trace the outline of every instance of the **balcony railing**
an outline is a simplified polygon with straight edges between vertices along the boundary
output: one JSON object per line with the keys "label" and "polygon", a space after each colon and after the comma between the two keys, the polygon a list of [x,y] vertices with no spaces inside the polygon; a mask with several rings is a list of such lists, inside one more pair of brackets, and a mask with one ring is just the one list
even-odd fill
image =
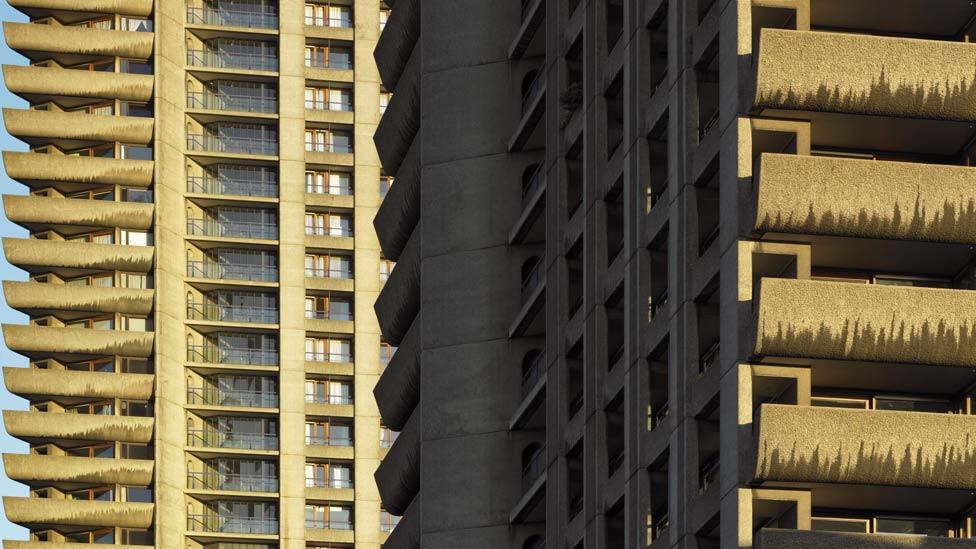
{"label": "balcony railing", "polygon": [[529,301],[535,290],[542,282],[544,274],[542,267],[545,262],[545,258],[540,256],[530,272],[523,279],[521,287],[521,302],[523,306]]}
{"label": "balcony railing", "polygon": [[259,113],[277,113],[278,105],[278,99],[249,95],[187,91],[187,108],[197,109]]}
{"label": "balcony railing", "polygon": [[533,360],[532,364],[527,368],[523,374],[521,388],[521,395],[522,399],[526,398],[531,391],[536,385],[538,381],[541,377],[544,369],[543,365],[544,363],[545,353],[538,353]]}
{"label": "balcony railing", "polygon": [[314,99],[305,99],[305,108],[312,110],[324,110],[333,111],[350,112],[353,110],[353,106],[351,102],[335,101],[326,101]]}
{"label": "balcony railing", "polygon": [[187,489],[236,491],[249,492],[278,492],[279,480],[273,476],[224,473],[213,471],[187,471]]}
{"label": "balcony railing", "polygon": [[224,406],[271,408],[277,407],[279,402],[278,394],[274,392],[227,389],[222,389],[218,387],[203,385],[205,386],[187,387],[187,400],[189,404]]}
{"label": "balcony railing", "polygon": [[354,320],[354,314],[351,312],[343,312],[314,310],[306,310],[305,315],[306,319],[319,320],[350,321]]}
{"label": "balcony railing", "polygon": [[521,485],[523,494],[527,493],[528,491],[538,478],[543,475],[546,468],[546,451],[544,446],[533,455],[528,464],[523,468]]}
{"label": "balcony railing", "polygon": [[205,176],[187,176],[187,191],[193,193],[223,195],[263,197],[273,197],[278,195],[278,186],[277,182]]}
{"label": "balcony railing", "polygon": [[328,17],[312,15],[305,15],[305,24],[308,26],[314,26],[336,28],[353,28],[353,22],[351,17]]}
{"label": "balcony railing", "polygon": [[190,302],[187,305],[187,317],[192,320],[255,323],[263,323],[272,324],[278,322],[278,309],[274,307],[240,306],[212,303]]}
{"label": "balcony railing", "polygon": [[279,355],[277,350],[225,347],[221,347],[210,345],[196,345],[192,344],[187,346],[187,361],[194,362],[221,364],[254,365],[278,365]]}
{"label": "balcony railing", "polygon": [[305,276],[309,278],[324,278],[346,280],[353,278],[353,274],[350,270],[342,269],[332,269],[309,267],[305,267]]}
{"label": "balcony railing", "polygon": [[348,353],[333,353],[323,352],[305,351],[305,361],[318,362],[345,363],[349,363],[353,362],[353,356]]}
{"label": "balcony railing", "polygon": [[194,278],[202,278],[226,280],[237,280],[275,282],[278,278],[278,267],[269,266],[223,263],[201,260],[187,260],[187,276]]}
{"label": "balcony railing", "polygon": [[348,447],[353,445],[352,439],[348,437],[332,436],[306,435],[305,440],[306,445],[321,446],[327,446]]}
{"label": "balcony railing", "polygon": [[262,519],[209,514],[187,514],[187,530],[197,532],[230,533],[274,535],[278,533],[279,524],[277,519]]}
{"label": "balcony railing", "polygon": [[306,393],[305,398],[307,403],[342,405],[349,405],[353,404],[353,395],[331,394],[326,395],[320,394],[310,394]]}
{"label": "balcony railing", "polygon": [[702,375],[708,371],[719,359],[720,355],[720,341],[716,341],[700,356],[699,369],[699,374]]}
{"label": "balcony railing", "polygon": [[324,143],[320,142],[306,142],[306,146],[305,150],[308,152],[331,153],[353,153],[353,146],[350,144]]}
{"label": "balcony railing", "polygon": [[219,26],[229,26],[273,29],[278,27],[278,16],[275,5],[260,6],[260,10],[235,10],[207,7],[187,7],[187,22],[191,24],[199,24]]}
{"label": "balcony railing", "polygon": [[187,149],[193,151],[221,153],[262,155],[271,156],[278,155],[278,139],[222,136],[204,133],[205,134],[187,134]]}
{"label": "balcony railing", "polygon": [[189,235],[220,237],[263,239],[273,240],[277,238],[278,228],[276,223],[235,221],[206,218],[187,219],[187,231]]}
{"label": "balcony railing", "polygon": [[306,59],[306,66],[312,68],[325,68],[329,69],[352,70],[353,68],[353,61],[339,58],[322,59]]}
{"label": "balcony railing", "polygon": [[321,236],[344,237],[353,237],[353,231],[351,227],[326,227],[318,225],[306,225],[306,235],[311,236]]}
{"label": "balcony railing", "polygon": [[316,519],[306,518],[306,528],[313,529],[345,530],[351,530],[353,526],[352,522],[347,520],[327,519]]}
{"label": "balcony railing", "polygon": [[187,445],[193,447],[200,447],[257,450],[276,450],[278,446],[278,435],[266,434],[226,432],[209,429],[187,429]]}
{"label": "balcony railing", "polygon": [[278,70],[278,56],[264,53],[242,53],[201,49],[187,50],[187,64],[191,66],[211,68],[274,71]]}
{"label": "balcony railing", "polygon": [[353,489],[353,480],[347,479],[306,478],[306,487],[321,488],[344,489]]}

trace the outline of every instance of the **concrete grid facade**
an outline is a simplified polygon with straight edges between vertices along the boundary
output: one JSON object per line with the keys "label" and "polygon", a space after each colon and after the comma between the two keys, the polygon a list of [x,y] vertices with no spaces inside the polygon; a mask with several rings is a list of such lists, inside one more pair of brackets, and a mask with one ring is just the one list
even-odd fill
{"label": "concrete grid facade", "polygon": [[376,473],[385,508],[404,517],[385,548],[510,548],[974,547],[972,387],[974,376],[973,225],[976,47],[970,44],[976,10],[970,2],[834,0],[443,0],[398,0],[375,53],[381,79],[395,96],[374,138],[383,167],[398,180],[375,220],[382,250],[399,265],[375,304],[383,334],[401,349],[376,385],[381,418],[402,434]]}
{"label": "concrete grid facade", "polygon": [[3,497],[7,519],[30,529],[30,541],[4,541],[11,548],[78,547],[95,543],[129,547],[184,547],[188,549],[379,548],[398,520],[382,510],[372,475],[396,434],[381,426],[371,389],[396,348],[382,342],[372,305],[394,264],[382,258],[371,222],[392,181],[381,170],[371,139],[390,96],[381,87],[372,54],[390,8],[379,0],[206,0],[10,0],[31,22],[3,24],[8,46],[29,58],[31,66],[4,66],[7,88],[30,103],[29,109],[3,109],[7,130],[30,145],[30,152],[3,152],[7,175],[28,187],[29,196],[3,196],[7,217],[30,231],[30,238],[4,238],[4,252],[9,262],[29,272],[30,282],[4,282],[7,303],[30,316],[29,325],[3,325],[7,347],[28,357],[30,368],[5,368],[7,389],[31,401],[29,411],[3,411],[7,431],[30,444],[29,455],[3,454],[6,475],[30,486],[30,497]]}

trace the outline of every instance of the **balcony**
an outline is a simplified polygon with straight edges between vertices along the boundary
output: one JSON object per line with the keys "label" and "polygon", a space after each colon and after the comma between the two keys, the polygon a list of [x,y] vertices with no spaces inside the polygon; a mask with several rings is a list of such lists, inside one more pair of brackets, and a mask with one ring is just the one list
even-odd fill
{"label": "balcony", "polygon": [[32,230],[42,230],[70,226],[74,229],[114,227],[138,230],[148,230],[152,225],[154,205],[145,203],[74,199],[37,196],[3,195],[4,210],[10,220]]}
{"label": "balcony", "polygon": [[215,406],[244,407],[255,408],[278,408],[279,398],[277,392],[250,390],[227,389],[212,385],[203,385],[187,387],[187,403],[192,404]]}
{"label": "balcony", "polygon": [[29,484],[36,483],[56,483],[119,484],[135,486],[149,486],[152,482],[154,467],[154,460],[108,459],[63,456],[39,455],[3,454],[3,462],[5,473],[10,479]]}
{"label": "balcony", "polygon": [[976,348],[972,336],[972,312],[976,306],[976,291],[894,286],[865,285],[805,280],[763,278],[761,284],[755,354],[771,356],[908,363],[976,367]]}
{"label": "balcony", "polygon": [[56,155],[39,153],[4,151],[3,162],[8,175],[12,178],[28,185],[42,187],[49,186],[51,182],[79,183],[89,185],[120,185],[140,187],[148,187],[152,180],[154,165],[154,161]]}
{"label": "balcony", "polygon": [[278,323],[278,309],[274,307],[269,307],[234,305],[205,302],[188,302],[187,307],[187,318],[191,320],[199,320],[217,322],[253,323],[274,324]]}
{"label": "balcony", "polygon": [[255,179],[220,177],[206,176],[187,176],[187,189],[189,193],[217,195],[225,195],[255,197],[277,197],[279,188],[277,181],[270,181]]}
{"label": "balcony", "polygon": [[974,545],[971,539],[939,537],[905,534],[873,534],[841,532],[777,529],[763,528],[756,533],[755,546],[764,549],[789,549],[818,547],[844,549],[969,549]]}
{"label": "balcony", "polygon": [[3,281],[3,288],[8,306],[29,314],[42,315],[63,311],[118,313],[138,315],[148,315],[152,310],[154,290],[146,289],[121,288],[48,283]]}
{"label": "balcony", "polygon": [[150,503],[117,502],[111,501],[88,501],[64,499],[49,499],[3,496],[4,511],[9,521],[22,525],[44,525],[137,528],[145,529],[152,526],[154,504]]}
{"label": "balcony", "polygon": [[116,398],[132,400],[147,401],[151,398],[154,387],[154,376],[149,374],[132,374],[10,367],[3,367],[4,384],[11,393],[46,400],[61,397]]}
{"label": "balcony", "polygon": [[246,534],[257,535],[274,535],[278,533],[279,524],[277,519],[264,519],[236,516],[227,516],[214,513],[207,513],[203,514],[187,514],[187,530],[193,532]]}
{"label": "balcony", "polygon": [[278,154],[278,139],[262,138],[236,137],[215,135],[207,133],[201,134],[187,134],[187,151],[193,151],[215,153],[274,156]]}
{"label": "balcony", "polygon": [[[755,106],[764,108],[963,121],[976,121],[976,114],[971,107],[976,89],[972,84],[976,55],[976,45],[962,42],[937,41],[859,34],[802,31],[764,28],[760,38]],[[826,59],[832,60],[827,66],[822,61]]]}
{"label": "balcony", "polygon": [[120,270],[146,273],[152,267],[154,251],[150,246],[131,246],[31,239],[2,238],[6,260],[12,264],[29,270],[33,267],[56,267],[97,270]]}
{"label": "balcony", "polygon": [[276,366],[279,361],[279,354],[277,350],[257,349],[238,347],[220,347],[208,344],[200,345],[194,344],[187,346],[187,361],[197,363],[268,366]]}
{"label": "balcony", "polygon": [[9,90],[30,100],[39,101],[56,97],[77,97],[95,99],[117,99],[129,101],[146,102],[151,100],[153,91],[154,79],[153,75],[104,72],[41,67],[37,66],[19,66],[3,65],[4,80]]}
{"label": "balcony", "polygon": [[353,440],[349,436],[329,435],[331,436],[309,435],[305,435],[305,445],[311,446],[352,447],[353,445]]}
{"label": "balcony", "polygon": [[277,29],[279,20],[276,5],[269,4],[258,6],[253,10],[237,10],[218,7],[187,7],[187,23],[191,25],[203,25],[266,29]]}
{"label": "balcony", "polygon": [[276,98],[272,98],[239,94],[234,94],[203,92],[187,92],[187,108],[194,109],[238,112],[272,114],[278,112],[278,102]]}
{"label": "balcony", "polygon": [[278,236],[278,228],[277,223],[238,221],[210,218],[187,219],[187,233],[190,235],[223,238],[236,238],[270,240],[276,240]]}
{"label": "balcony", "polygon": [[860,484],[895,486],[971,489],[976,488],[973,459],[976,454],[976,443],[969,434],[976,428],[976,417],[956,414],[762,404],[760,411],[755,478],[765,481]]}
{"label": "balcony", "polygon": [[145,358],[151,355],[155,332],[118,331],[108,330],[2,324],[3,333],[8,349],[28,356],[53,354],[74,355],[112,355]]}
{"label": "balcony", "polygon": [[976,240],[976,213],[963,197],[976,185],[976,169],[971,167],[764,153],[760,163],[755,230],[761,232],[825,235],[975,244]]}
{"label": "balcony", "polygon": [[277,450],[279,440],[277,435],[267,434],[227,432],[207,428],[187,429],[187,445],[191,447],[252,450]]}
{"label": "balcony", "polygon": [[154,39],[154,33],[113,30],[106,30],[76,26],[64,26],[47,24],[17,23],[8,21],[3,23],[4,36],[9,47],[33,60],[50,58],[52,54],[62,54],[66,57],[55,55],[56,59],[69,62],[92,57],[118,57],[145,60],[152,56]]}
{"label": "balcony", "polygon": [[[34,17],[51,16],[51,12],[66,11],[101,14],[107,11],[105,0],[9,0],[9,4],[13,7],[30,14]],[[112,13],[117,13],[121,15],[146,16],[152,14],[153,0],[112,0]]]}
{"label": "balcony", "polygon": [[9,435],[29,441],[56,439],[90,441],[113,441],[137,443],[146,443],[151,442],[154,422],[153,418],[142,417],[39,412],[3,410],[4,424]]}
{"label": "balcony", "polygon": [[80,113],[4,108],[3,112],[5,127],[10,134],[30,143],[63,142],[67,140],[109,142],[118,142],[142,145],[147,145],[153,138],[154,119],[150,117],[100,115]]}
{"label": "balcony", "polygon": [[188,49],[187,54],[187,64],[192,67],[219,69],[263,71],[278,71],[278,56],[259,53],[244,53],[203,49]]}
{"label": "balcony", "polygon": [[205,260],[187,260],[187,276],[193,278],[263,282],[276,282],[278,278],[278,268],[273,266],[227,263]]}
{"label": "balcony", "polygon": [[187,488],[193,490],[231,491],[272,493],[277,492],[279,488],[279,481],[277,477],[264,475],[221,473],[217,471],[209,470],[205,471],[187,471]]}
{"label": "balcony", "polygon": [[333,530],[353,530],[353,521],[337,519],[312,519],[306,518],[306,529]]}

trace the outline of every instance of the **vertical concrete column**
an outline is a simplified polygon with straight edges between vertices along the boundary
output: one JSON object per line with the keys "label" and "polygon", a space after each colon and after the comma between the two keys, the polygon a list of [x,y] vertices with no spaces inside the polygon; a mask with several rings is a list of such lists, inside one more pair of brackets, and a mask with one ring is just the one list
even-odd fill
{"label": "vertical concrete column", "polygon": [[156,501],[155,532],[157,547],[181,547],[185,546],[186,512],[184,492],[186,481],[184,446],[186,441],[184,404],[186,395],[184,367],[186,357],[184,285],[185,265],[185,222],[183,211],[185,180],[183,151],[185,146],[183,129],[185,98],[184,6],[182,2],[156,0],[155,5],[155,88],[154,111],[155,116],[154,153],[155,163],[154,186],[155,207],[154,238],[156,249],[154,279],[156,289],[155,318],[155,483],[154,492]]}
{"label": "vertical concrete column", "polygon": [[305,548],[304,497],[304,474],[305,456],[304,425],[305,420],[304,375],[304,254],[305,250],[304,133],[305,125],[304,102],[305,73],[304,60],[305,33],[303,4],[299,2],[281,2],[279,9],[279,115],[279,200],[280,364],[279,380],[280,402],[279,437],[280,545],[282,549]]}
{"label": "vertical concrete column", "polygon": [[381,115],[379,108],[380,81],[373,55],[379,35],[379,0],[356,0],[354,7],[354,145],[355,161],[353,177],[354,185],[354,284],[355,321],[354,434],[354,481],[355,493],[354,514],[357,548],[378,549],[387,534],[379,532],[379,497],[373,476],[379,462],[379,414],[372,393],[383,367],[379,360],[380,332],[373,305],[381,288],[379,277],[380,249],[372,222],[382,199],[379,195],[380,164],[373,142],[373,136]]}

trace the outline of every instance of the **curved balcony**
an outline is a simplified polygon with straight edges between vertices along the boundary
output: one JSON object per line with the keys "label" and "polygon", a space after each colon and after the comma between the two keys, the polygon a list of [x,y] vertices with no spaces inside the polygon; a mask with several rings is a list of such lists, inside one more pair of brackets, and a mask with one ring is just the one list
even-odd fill
{"label": "curved balcony", "polygon": [[118,185],[142,187],[148,187],[152,181],[154,166],[154,161],[56,155],[37,153],[4,151],[3,156],[4,169],[11,178],[26,184],[37,182],[44,187],[51,181],[92,185]]}
{"label": "curved balcony", "polygon": [[36,314],[49,314],[56,311],[76,311],[132,314],[145,315],[151,312],[153,303],[154,289],[142,289],[120,288],[47,283],[3,281],[3,288],[8,306],[21,311]]}
{"label": "curved balcony", "polygon": [[30,239],[2,238],[4,253],[8,262],[21,268],[42,267],[59,267],[98,270],[119,270],[137,272],[148,272],[152,267],[154,249],[148,246],[136,246]]}
{"label": "curved balcony", "polygon": [[375,302],[374,307],[384,339],[391,344],[398,346],[420,310],[420,268],[419,231],[414,231],[389,279],[381,291]]}
{"label": "curved balcony", "polygon": [[93,415],[4,410],[2,413],[5,427],[10,435],[27,441],[56,439],[90,441],[114,441],[136,443],[149,443],[152,438],[154,419],[149,417]]}
{"label": "curved balcony", "polygon": [[66,112],[4,108],[3,113],[5,126],[9,134],[29,142],[36,141],[38,137],[48,141],[67,140],[110,142],[119,142],[146,145],[152,140],[153,135],[154,119],[149,117],[113,116]]}
{"label": "curved balcony", "polygon": [[5,82],[9,90],[16,94],[39,99],[62,96],[101,99],[116,99],[143,102],[149,101],[153,95],[154,77],[150,75],[103,72],[30,66],[19,66],[3,65],[3,73]]}
{"label": "curved balcony", "polygon": [[969,549],[973,547],[972,539],[939,537],[910,534],[875,534],[803,530],[775,529],[763,528],[755,534],[755,547],[766,549],[828,548],[837,549]]}
{"label": "curved balcony", "polygon": [[146,529],[152,525],[154,503],[115,502],[109,501],[90,501],[63,499],[49,499],[3,496],[3,504],[5,513],[9,521],[22,525],[96,526]]}
{"label": "curved balcony", "polygon": [[385,508],[394,515],[402,515],[420,489],[420,452],[419,413],[413,413],[396,440],[389,452],[381,462],[374,475],[381,500]]}
{"label": "curved balcony", "polygon": [[976,291],[892,286],[866,285],[804,280],[763,278],[761,284],[755,353],[759,355],[976,367],[976,337],[972,311],[976,309]]}
{"label": "curved balcony", "polygon": [[765,153],[761,156],[757,200],[755,231],[945,242],[976,244],[976,201],[965,199],[976,186],[976,169],[970,167]]}
{"label": "curved balcony", "polygon": [[976,94],[976,86],[972,86],[976,61],[976,45],[963,42],[939,41],[857,34],[763,28],[760,40],[755,106],[766,108],[967,121],[976,121],[976,112],[971,108]]}
{"label": "curved balcony", "polygon": [[373,221],[374,226],[384,257],[393,260],[398,259],[419,221],[421,204],[421,176],[419,151],[422,140],[418,135],[411,145],[397,171],[396,181],[382,202]]}
{"label": "curved balcony", "polygon": [[145,60],[152,56],[154,39],[154,33],[99,29],[82,27],[27,23],[8,22],[3,23],[4,36],[9,47],[31,59],[41,59],[49,57],[51,53],[85,57],[120,57]]}
{"label": "curved balcony", "polygon": [[[50,15],[49,11],[65,11],[89,13],[115,14],[137,16],[147,16],[151,14],[153,9],[153,0],[8,0],[9,4],[13,7],[31,14],[35,16]],[[36,10],[43,13],[35,13]]]}
{"label": "curved balcony", "polygon": [[386,25],[378,40],[374,53],[375,62],[384,87],[388,90],[394,90],[412,52],[420,37],[420,0],[399,0],[396,9],[392,10]]}
{"label": "curved balcony", "polygon": [[381,164],[387,174],[396,174],[411,147],[420,126],[421,101],[420,96],[421,63],[419,49],[410,58],[399,81],[394,95],[374,134],[373,139]]}
{"label": "curved balcony", "polygon": [[3,195],[4,210],[9,220],[31,229],[68,226],[80,228],[89,227],[118,227],[124,229],[147,230],[152,226],[154,205],[145,203],[73,199],[38,196]]}
{"label": "curved balcony", "polygon": [[154,388],[154,376],[149,374],[137,374],[25,368],[11,367],[3,367],[4,384],[11,393],[21,396],[38,398],[46,400],[61,397],[116,398],[146,401],[151,398]]}
{"label": "curved balcony", "polygon": [[373,393],[384,424],[394,431],[401,431],[419,401],[420,393],[420,322],[414,321],[401,342],[398,349],[381,375],[374,388]]}
{"label": "curved balcony", "polygon": [[148,486],[153,482],[154,460],[109,459],[46,455],[5,454],[3,458],[4,470],[8,478],[27,484],[62,483],[120,484],[138,486]]}
{"label": "curved balcony", "polygon": [[155,332],[141,332],[55,327],[2,324],[5,343],[10,350],[29,356],[36,354],[97,355],[114,355],[143,358],[148,358],[152,351]]}
{"label": "curved balcony", "polygon": [[760,411],[755,478],[766,481],[862,484],[895,486],[976,489],[976,442],[970,434],[976,429],[976,417],[956,414],[762,404]]}

